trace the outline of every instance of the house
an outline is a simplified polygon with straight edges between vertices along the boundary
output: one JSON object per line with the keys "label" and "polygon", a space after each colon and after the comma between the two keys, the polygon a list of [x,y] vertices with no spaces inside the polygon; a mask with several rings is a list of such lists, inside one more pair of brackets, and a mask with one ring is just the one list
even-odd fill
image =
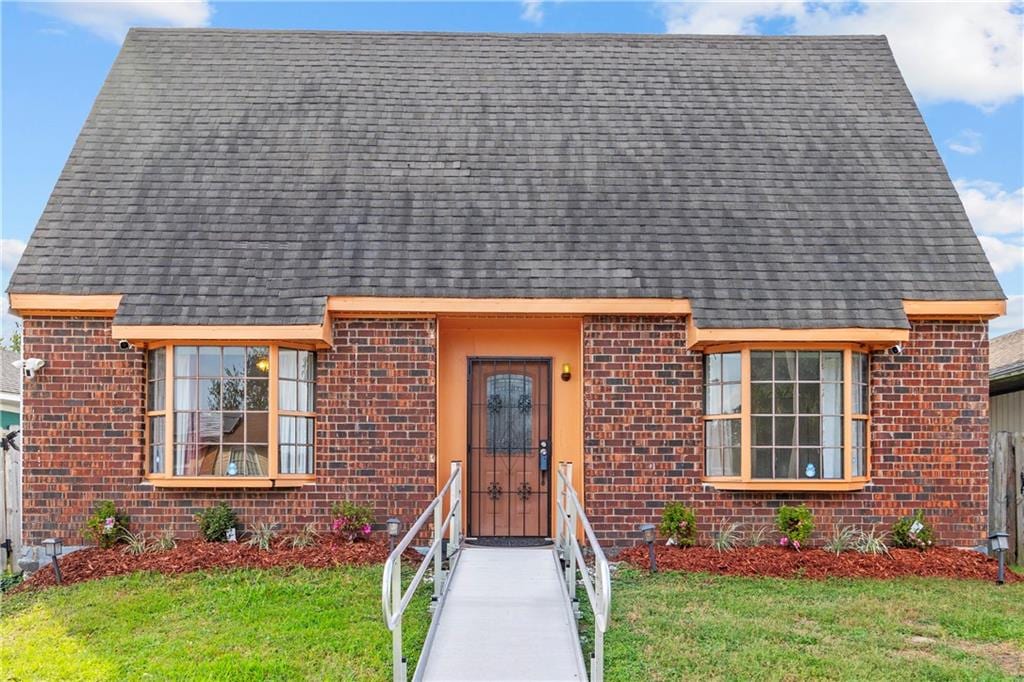
{"label": "house", "polygon": [[991,431],[1024,432],[1024,328],[992,339],[990,343],[990,384],[989,388],[991,420]]}
{"label": "house", "polygon": [[844,524],[885,524],[923,508],[943,542],[970,547],[986,534],[988,417],[988,320],[1005,312],[1003,295],[884,37],[740,37],[353,33],[174,29],[129,32],[8,287],[11,305],[24,319],[24,356],[46,362],[24,390],[24,522],[28,541],[76,534],[96,500],[113,499],[130,514],[135,529],[192,534],[195,510],[226,499],[248,524],[273,521],[289,528],[324,518],[332,501],[350,499],[410,522],[446,482],[452,460],[465,463],[466,521],[470,535],[543,537],[551,534],[553,467],[568,460],[597,535],[613,547],[635,542],[636,524],[656,520],[664,503],[677,499],[695,508],[704,533],[725,521],[768,526],[781,503],[810,505],[822,534]]}
{"label": "house", "polygon": [[20,353],[11,350],[0,349],[0,431],[5,433],[9,430],[18,428],[20,423],[21,399],[21,373],[14,364],[20,359]]}

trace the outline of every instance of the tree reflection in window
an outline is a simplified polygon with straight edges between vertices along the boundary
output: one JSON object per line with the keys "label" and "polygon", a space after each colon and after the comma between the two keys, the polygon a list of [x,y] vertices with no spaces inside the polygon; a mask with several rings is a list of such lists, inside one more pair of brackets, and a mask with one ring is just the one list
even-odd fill
{"label": "tree reflection in window", "polygon": [[487,449],[491,455],[510,454],[525,454],[532,449],[532,408],[533,380],[531,376],[516,374],[498,374],[487,378]]}

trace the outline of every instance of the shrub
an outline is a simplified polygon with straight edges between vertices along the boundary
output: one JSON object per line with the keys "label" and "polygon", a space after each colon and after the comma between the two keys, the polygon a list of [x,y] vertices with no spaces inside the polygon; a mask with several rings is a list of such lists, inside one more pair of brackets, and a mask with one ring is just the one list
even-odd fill
{"label": "shrub", "polygon": [[933,545],[934,539],[934,533],[931,525],[926,522],[922,510],[918,510],[911,516],[900,519],[893,525],[891,533],[893,546],[901,548],[911,548],[923,550]]}
{"label": "shrub", "polygon": [[861,532],[855,543],[854,548],[859,552],[865,554],[889,554],[888,548],[885,542],[886,533],[882,532],[878,534],[873,526],[870,531]]}
{"label": "shrub", "polygon": [[835,534],[828,539],[824,545],[824,549],[837,555],[854,547],[859,537],[857,530],[851,526],[847,526],[838,529]]}
{"label": "shrub", "polygon": [[252,533],[247,543],[249,545],[267,552],[270,548],[273,540],[277,534],[277,524],[272,524],[260,523]]}
{"label": "shrub", "polygon": [[316,530],[315,524],[309,523],[304,526],[304,528],[291,538],[291,546],[294,548],[301,548],[313,545],[319,537],[319,534]]}
{"label": "shrub", "polygon": [[228,530],[237,527],[237,517],[234,511],[225,503],[221,502],[200,512],[196,517],[203,538],[209,542],[223,542],[227,540]]}
{"label": "shrub", "polygon": [[373,513],[371,509],[348,501],[332,503],[331,512],[332,519],[331,528],[332,532],[340,535],[349,541],[356,541],[366,539],[370,536],[372,529]]}
{"label": "shrub", "polygon": [[804,505],[797,507],[783,506],[779,509],[776,519],[776,528],[781,535],[779,545],[788,546],[798,551],[806,543],[814,528],[812,512]]}
{"label": "shrub", "polygon": [[165,531],[162,535],[153,542],[150,547],[150,551],[167,551],[176,548],[177,544],[173,534],[171,531]]}
{"label": "shrub", "polygon": [[128,529],[128,516],[117,509],[116,505],[111,500],[104,500],[97,504],[91,516],[87,520],[83,535],[87,538],[103,548],[110,548],[123,540]]}
{"label": "shrub", "polygon": [[148,541],[144,533],[140,532],[138,534],[134,534],[128,531],[124,531],[124,539],[127,545],[124,549],[125,554],[136,556],[146,553],[148,549]]}
{"label": "shrub", "polygon": [[742,526],[738,523],[732,523],[715,531],[711,544],[712,548],[718,551],[727,551],[732,549],[738,545],[740,540],[739,528]]}
{"label": "shrub", "polygon": [[759,526],[752,529],[745,540],[748,547],[756,547],[767,544],[770,531],[769,527],[765,526]]}
{"label": "shrub", "polygon": [[660,535],[667,538],[673,544],[684,547],[690,547],[695,545],[697,541],[696,517],[694,511],[677,502],[673,502],[666,505],[658,529]]}

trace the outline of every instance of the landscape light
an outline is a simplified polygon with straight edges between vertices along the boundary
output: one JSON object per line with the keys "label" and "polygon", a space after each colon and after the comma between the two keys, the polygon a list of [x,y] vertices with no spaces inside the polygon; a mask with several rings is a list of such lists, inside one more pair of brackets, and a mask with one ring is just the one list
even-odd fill
{"label": "landscape light", "polygon": [[654,544],[656,537],[656,528],[654,524],[646,523],[648,524],[641,524],[637,529],[642,539],[648,546],[650,571],[653,573],[657,572],[656,558],[655,553]]}

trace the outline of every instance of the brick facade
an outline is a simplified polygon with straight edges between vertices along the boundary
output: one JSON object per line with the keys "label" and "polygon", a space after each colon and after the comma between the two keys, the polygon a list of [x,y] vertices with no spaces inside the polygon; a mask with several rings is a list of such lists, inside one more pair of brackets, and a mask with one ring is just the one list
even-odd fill
{"label": "brick facade", "polygon": [[143,352],[121,352],[111,335],[109,319],[28,318],[24,323],[24,357],[45,357],[47,365],[24,389],[24,540],[32,545],[53,534],[62,537],[66,544],[79,544],[82,524],[97,500],[112,499],[130,515],[132,528],[154,534],[169,529],[182,538],[196,534],[195,511],[224,499],[238,512],[243,525],[270,521],[290,530],[312,521],[325,523],[331,502],[346,498],[375,507],[379,520],[396,513],[408,524],[434,496],[435,324],[432,320],[335,320],[333,327],[335,348],[318,353],[317,484],[297,489],[261,490],[156,489],[143,483],[143,423],[145,364]]}
{"label": "brick facade", "polygon": [[[636,524],[657,520],[666,501],[679,500],[696,508],[704,540],[717,523],[740,522],[747,526],[770,525],[777,506],[804,502],[814,509],[820,538],[838,525],[887,526],[916,507],[925,509],[944,544],[973,545],[984,536],[987,486],[987,324],[979,323],[918,322],[902,356],[872,355],[872,485],[864,491],[836,493],[720,492],[702,487],[702,355],[687,349],[685,323],[682,318],[597,316],[584,320],[585,502],[599,537],[611,547],[633,543]],[[433,320],[334,320],[334,349],[318,353],[317,483],[300,489],[260,490],[156,489],[143,483],[144,354],[119,351],[105,319],[28,318],[24,326],[25,356],[46,358],[46,368],[24,386],[24,541],[35,544],[51,534],[77,544],[82,523],[97,499],[112,499],[131,515],[133,528],[151,533],[172,530],[181,538],[195,534],[194,512],[222,499],[238,510],[244,525],[275,521],[290,530],[310,521],[325,522],[331,501],[350,499],[373,506],[380,520],[395,513],[408,522],[432,499],[435,490],[436,324]]]}
{"label": "brick facade", "polygon": [[584,323],[585,425],[585,466],[587,506],[597,534],[610,545],[633,544],[637,524],[658,521],[663,504],[676,499],[696,509],[703,542],[716,525],[738,521],[748,528],[773,524],[775,510],[782,504],[806,504],[814,510],[818,539],[840,525],[887,528],[898,518],[918,508],[925,509],[942,543],[969,547],[984,539],[986,528],[988,421],[988,344],[986,323],[917,322],[903,355],[872,354],[872,485],[862,491],[829,493],[721,492],[702,486],[702,354],[685,349],[685,320],[672,318],[593,317]]}

